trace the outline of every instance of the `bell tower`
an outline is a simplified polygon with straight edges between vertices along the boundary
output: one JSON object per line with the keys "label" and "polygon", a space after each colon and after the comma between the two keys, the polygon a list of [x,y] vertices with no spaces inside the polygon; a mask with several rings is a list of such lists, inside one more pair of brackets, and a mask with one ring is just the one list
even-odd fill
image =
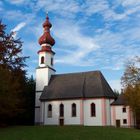
{"label": "bell tower", "polygon": [[36,91],[35,108],[35,121],[36,125],[38,122],[40,125],[41,121],[41,108],[40,110],[41,104],[39,99],[41,95],[45,85],[46,86],[47,86],[51,77],[51,75],[54,75],[55,73],[55,69],[53,67],[53,58],[55,54],[56,53],[52,51],[52,47],[55,43],[55,40],[51,37],[50,30],[51,26],[52,28],[52,24],[50,23],[48,15],[47,14],[46,19],[42,26],[43,26],[43,34],[39,39],[38,41],[41,47],[41,48],[38,52],[39,57],[38,66],[36,69]]}

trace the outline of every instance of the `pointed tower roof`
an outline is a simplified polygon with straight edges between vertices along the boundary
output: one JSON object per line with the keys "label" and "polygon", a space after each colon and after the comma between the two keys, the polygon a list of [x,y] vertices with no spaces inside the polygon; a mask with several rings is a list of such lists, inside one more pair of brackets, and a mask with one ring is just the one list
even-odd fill
{"label": "pointed tower roof", "polygon": [[42,26],[43,26],[44,30],[44,32],[42,36],[40,37],[38,41],[40,45],[45,44],[49,46],[47,47],[52,46],[55,44],[55,40],[53,38],[50,34],[50,29],[52,26],[52,25],[49,20],[48,14],[47,13],[46,19]]}

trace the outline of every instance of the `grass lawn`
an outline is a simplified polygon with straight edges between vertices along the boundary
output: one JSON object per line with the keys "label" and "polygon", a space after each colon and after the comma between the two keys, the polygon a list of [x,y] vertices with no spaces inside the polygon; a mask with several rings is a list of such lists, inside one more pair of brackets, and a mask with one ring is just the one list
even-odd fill
{"label": "grass lawn", "polygon": [[140,140],[140,130],[130,129],[121,128],[105,127],[93,127],[75,126],[61,126],[63,127],[57,126],[13,126],[15,127],[1,128],[0,129],[0,140]]}

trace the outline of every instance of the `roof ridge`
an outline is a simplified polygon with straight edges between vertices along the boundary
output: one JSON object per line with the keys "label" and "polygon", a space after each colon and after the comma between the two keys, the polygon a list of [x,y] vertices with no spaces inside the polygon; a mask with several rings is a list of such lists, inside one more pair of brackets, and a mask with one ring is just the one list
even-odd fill
{"label": "roof ridge", "polygon": [[97,70],[93,71],[87,71],[83,72],[85,71],[81,72],[75,72],[67,73],[63,73],[52,75],[55,76],[65,75],[74,74],[82,74],[94,72],[98,72],[101,73],[101,71],[100,70]]}

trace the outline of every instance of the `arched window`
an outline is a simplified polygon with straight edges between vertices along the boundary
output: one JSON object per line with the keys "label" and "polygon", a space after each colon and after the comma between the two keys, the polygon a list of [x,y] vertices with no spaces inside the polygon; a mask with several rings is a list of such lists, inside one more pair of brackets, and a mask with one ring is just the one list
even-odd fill
{"label": "arched window", "polygon": [[74,102],[72,105],[72,117],[76,117],[76,104]]}
{"label": "arched window", "polygon": [[53,58],[51,58],[51,64],[53,67]]}
{"label": "arched window", "polygon": [[42,56],[41,59],[41,64],[44,64],[44,56]]}
{"label": "arched window", "polygon": [[48,106],[48,117],[52,117],[52,105],[50,103]]}
{"label": "arched window", "polygon": [[96,107],[94,103],[91,103],[91,107],[90,108],[91,112],[91,116],[94,117],[96,116]]}
{"label": "arched window", "polygon": [[65,105],[61,104],[60,105],[59,111],[60,117],[64,117],[64,106]]}

